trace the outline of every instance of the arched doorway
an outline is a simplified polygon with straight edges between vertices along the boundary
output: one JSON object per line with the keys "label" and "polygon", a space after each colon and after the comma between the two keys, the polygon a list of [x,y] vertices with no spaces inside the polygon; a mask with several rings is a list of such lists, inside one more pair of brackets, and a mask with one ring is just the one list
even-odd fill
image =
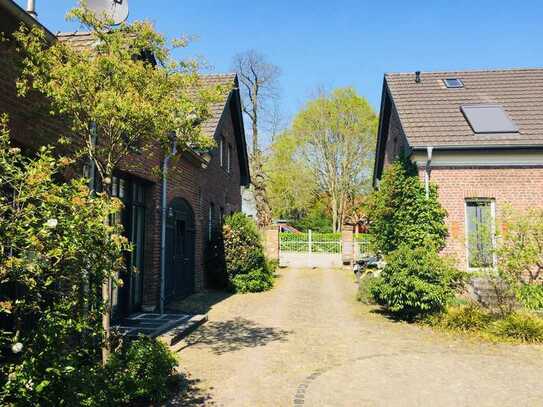
{"label": "arched doorway", "polygon": [[171,201],[167,211],[166,233],[165,272],[165,302],[186,297],[194,292],[195,281],[195,260],[194,262],[195,240],[194,215],[190,204],[182,198],[176,198]]}

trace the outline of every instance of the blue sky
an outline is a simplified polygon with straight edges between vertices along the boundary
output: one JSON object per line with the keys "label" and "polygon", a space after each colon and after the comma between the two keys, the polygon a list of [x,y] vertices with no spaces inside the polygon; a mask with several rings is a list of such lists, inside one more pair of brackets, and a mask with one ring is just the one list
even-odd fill
{"label": "blue sky", "polygon": [[[233,55],[244,50],[254,48],[265,54],[269,60],[281,68],[282,104],[287,115],[293,115],[319,87],[354,86],[378,111],[381,94],[383,72],[522,67],[543,67],[543,2],[534,0],[510,1],[499,0],[417,1],[370,1],[244,0],[231,1],[217,0],[129,0],[131,19],[148,19],[154,22],[158,30],[170,37],[184,34],[195,35],[199,38],[189,49],[190,55],[204,56],[217,72],[229,71]],[[66,11],[75,5],[76,0],[35,0],[40,21],[53,32],[78,29],[74,24],[63,21]],[[18,0],[19,4],[25,5],[26,0]]]}

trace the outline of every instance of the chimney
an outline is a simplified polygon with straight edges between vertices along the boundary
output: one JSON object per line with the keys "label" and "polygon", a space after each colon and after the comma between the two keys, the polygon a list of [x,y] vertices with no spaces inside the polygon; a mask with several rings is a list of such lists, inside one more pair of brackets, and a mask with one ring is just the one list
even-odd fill
{"label": "chimney", "polygon": [[416,71],[415,74],[415,81],[416,83],[420,83],[421,81],[421,76],[420,78],[421,73],[420,71]]}
{"label": "chimney", "polygon": [[35,0],[27,0],[27,13],[36,19],[37,18],[37,14],[35,10]]}

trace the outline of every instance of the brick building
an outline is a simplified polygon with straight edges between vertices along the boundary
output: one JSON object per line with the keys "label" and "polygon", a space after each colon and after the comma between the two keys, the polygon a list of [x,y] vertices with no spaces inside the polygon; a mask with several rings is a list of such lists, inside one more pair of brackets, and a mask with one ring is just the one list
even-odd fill
{"label": "brick building", "polygon": [[497,220],[506,203],[519,210],[543,205],[543,69],[518,69],[514,70],[385,74],[384,81],[373,184],[377,188],[384,169],[402,150],[418,165],[420,177],[423,181],[437,183],[440,202],[448,213],[447,222],[449,234],[444,252],[455,256],[460,268],[469,270],[484,266],[492,266],[496,260],[492,257],[485,229],[480,225],[489,225],[488,231],[496,228]]}
{"label": "brick building", "polygon": [[[158,146],[153,152],[142,154],[135,153],[122,163],[112,181],[112,193],[122,199],[125,205],[121,218],[127,234],[135,248],[128,261],[140,271],[122,276],[125,285],[112,293],[114,315],[120,317],[139,310],[156,310],[160,304],[161,288],[161,253],[164,252],[164,293],[166,305],[171,300],[186,296],[205,287],[204,250],[212,232],[218,228],[224,215],[241,210],[241,187],[249,184],[249,171],[238,81],[236,74],[202,75],[201,86],[223,85],[232,88],[223,100],[211,105],[212,117],[203,124],[204,132],[216,140],[216,149],[202,154],[190,150],[182,152],[169,166],[166,179],[167,205],[162,209],[163,178],[155,170],[164,166],[164,154]],[[15,84],[18,74],[13,46],[6,43],[0,43],[0,113],[9,113],[11,134],[14,143],[31,151],[44,144],[55,145],[59,136],[68,130],[60,119],[52,118],[43,107],[44,100],[38,95],[21,98],[17,97]],[[11,0],[0,0],[0,30],[8,36],[21,24],[40,24]],[[43,26],[50,41],[68,41],[77,48],[93,40],[87,33],[69,33],[54,35]],[[163,212],[166,218],[164,248],[161,243]]]}

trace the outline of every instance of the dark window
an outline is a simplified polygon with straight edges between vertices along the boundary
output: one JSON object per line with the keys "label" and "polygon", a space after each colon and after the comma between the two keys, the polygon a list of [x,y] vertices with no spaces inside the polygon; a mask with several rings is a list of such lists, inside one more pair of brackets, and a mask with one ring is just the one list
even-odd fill
{"label": "dark window", "polygon": [[492,267],[494,264],[494,212],[493,208],[494,202],[489,199],[479,199],[475,200],[470,200],[466,201],[467,230],[468,250],[468,266],[471,268],[479,268]]}
{"label": "dark window", "polygon": [[488,104],[479,104],[477,105],[465,105],[461,106],[461,110],[472,129],[476,133],[491,133],[516,133],[519,131],[517,126],[512,121],[500,105]]}
{"label": "dark window", "polygon": [[215,208],[213,203],[210,203],[208,213],[208,240],[211,241],[213,237],[214,229],[214,228]]}
{"label": "dark window", "polygon": [[444,83],[447,88],[463,88],[464,86],[463,82],[460,79],[456,78],[448,78],[443,80]]}
{"label": "dark window", "polygon": [[219,142],[219,154],[220,166],[223,167],[224,167],[225,163],[224,156],[224,151],[225,147],[224,144],[225,144],[223,135],[222,137],[221,135]]}
{"label": "dark window", "polygon": [[227,155],[227,172],[231,173],[231,168],[232,150],[232,145],[230,144],[228,144]]}

